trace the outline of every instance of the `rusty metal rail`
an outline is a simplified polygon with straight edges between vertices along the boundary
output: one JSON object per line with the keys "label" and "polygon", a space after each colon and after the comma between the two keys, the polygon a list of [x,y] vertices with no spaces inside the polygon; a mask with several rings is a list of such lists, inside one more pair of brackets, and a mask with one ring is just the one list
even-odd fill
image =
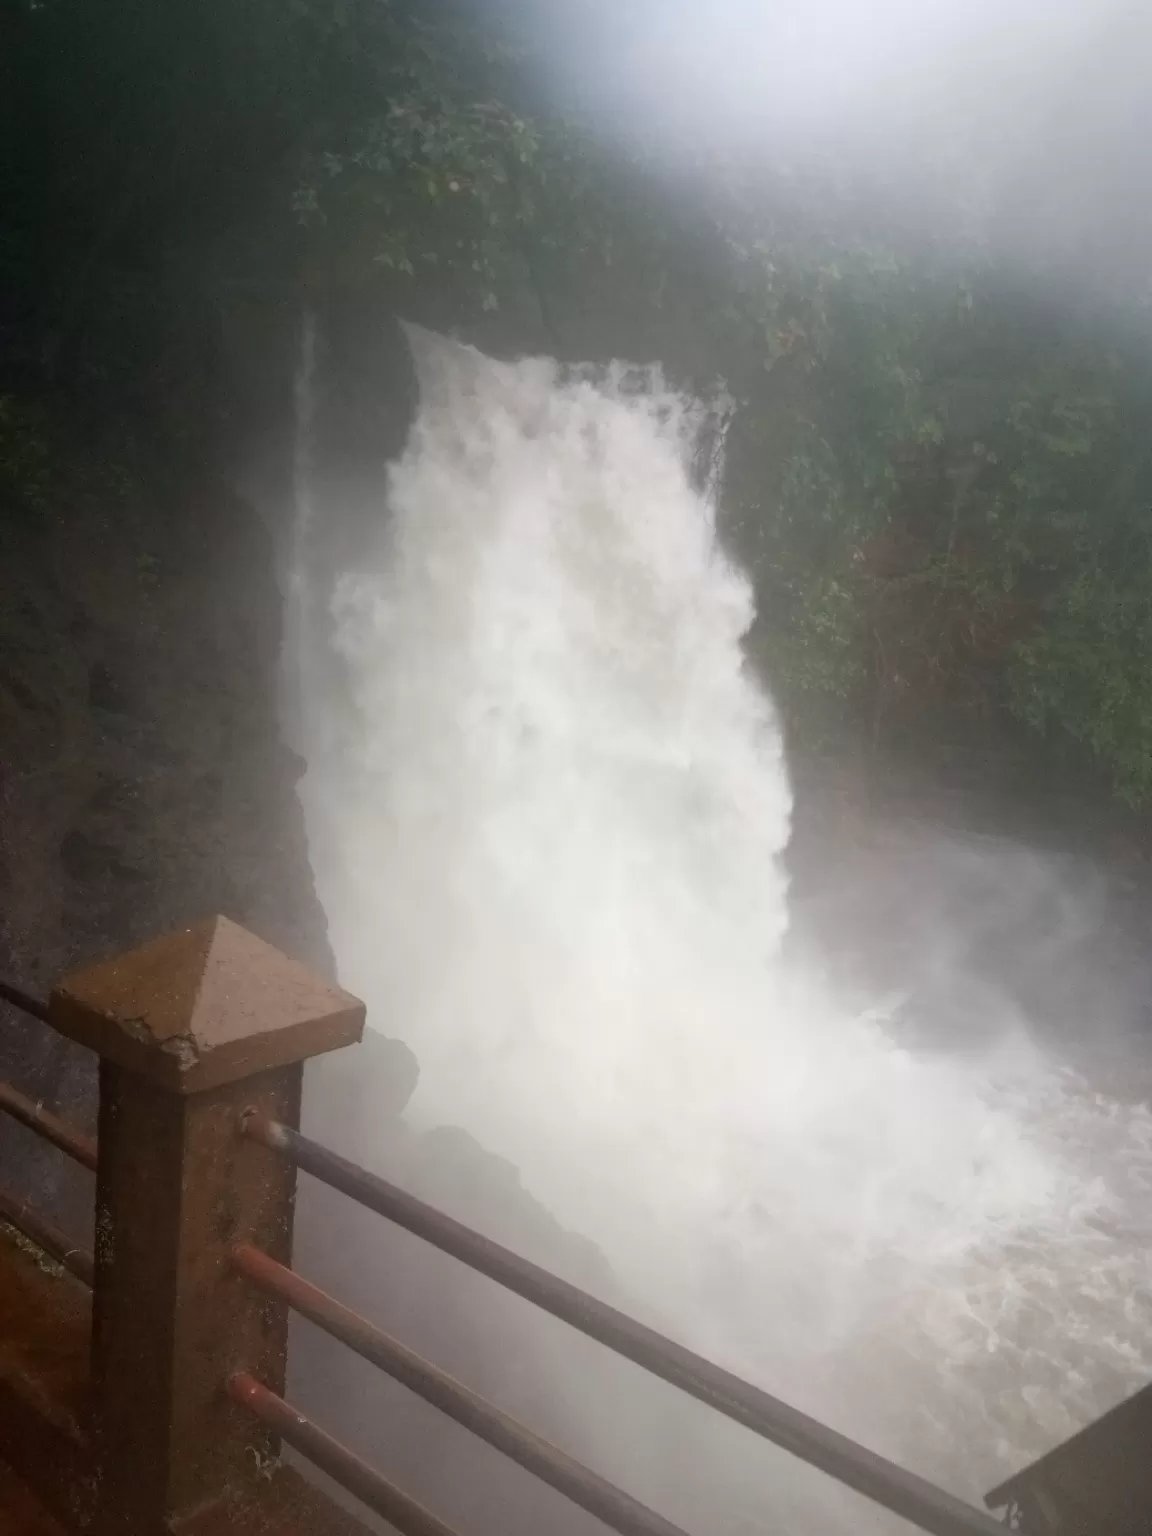
{"label": "rusty metal rail", "polygon": [[44,1022],[50,1022],[48,1005],[44,1001],[4,978],[0,978],[0,999],[22,1011]]}
{"label": "rusty metal rail", "polygon": [[[23,1010],[101,1057],[99,1167],[96,1141],[6,1083],[0,1085],[0,1114],[6,1113],[97,1175],[97,1262],[14,1196],[0,1188],[0,1219],[93,1288],[92,1306],[54,1277],[36,1297],[55,1340],[78,1306],[76,1390],[98,1450],[67,1463],[60,1455],[60,1404],[46,1400],[40,1380],[0,1370],[0,1442],[7,1460],[73,1525],[89,1528],[92,1489],[101,1530],[178,1529],[225,1501],[262,1520],[277,1499],[262,1476],[281,1438],[405,1536],[455,1536],[448,1526],[333,1439],[284,1398],[289,1310],[294,1309],[623,1536],[683,1536],[679,1529],[291,1271],[291,1228],[298,1167],[933,1536],[1003,1536],[1004,1525],[295,1131],[304,1061],[360,1039],[365,1006],[221,917],[216,917],[60,980],[49,1004],[0,979],[0,1002]],[[366,1531],[317,1490],[318,1531]],[[229,1399],[249,1415],[238,1426]]]}
{"label": "rusty metal rail", "polygon": [[232,1260],[238,1271],[263,1290],[286,1301],[295,1310],[526,1469],[623,1536],[686,1536],[679,1528],[467,1388],[286,1267],[246,1244],[233,1249]]}
{"label": "rusty metal rail", "polygon": [[5,1222],[85,1284],[91,1286],[93,1282],[94,1263],[92,1254],[73,1243],[54,1226],[39,1216],[23,1202],[4,1189],[0,1189],[0,1222]]}
{"label": "rusty metal rail", "polygon": [[97,1167],[97,1142],[20,1092],[6,1082],[0,1080],[0,1112],[6,1113],[89,1170],[95,1172]]}
{"label": "rusty metal rail", "polygon": [[[0,1080],[0,1110],[89,1170],[95,1172],[97,1167],[97,1142],[5,1081]],[[0,1189],[0,1218],[87,1285],[93,1282],[93,1256],[84,1249],[72,1243],[54,1226],[39,1216],[10,1192]],[[0,977],[0,999],[45,1022],[49,1022],[48,1005],[22,989]]]}
{"label": "rusty metal rail", "polygon": [[245,1371],[232,1376],[228,1383],[229,1395],[256,1418],[405,1536],[459,1536],[453,1530],[319,1428],[313,1421]]}
{"label": "rusty metal rail", "polygon": [[857,1443],[439,1211],[405,1191],[341,1157],[284,1124],[254,1112],[242,1116],[241,1129],[245,1135],[279,1152],[296,1166],[452,1256],[683,1391],[934,1536],[1003,1536],[1004,1526],[989,1515]]}
{"label": "rusty metal rail", "polygon": [[[4,1113],[93,1173],[97,1167],[97,1143],[77,1128],[18,1090],[6,1081],[0,1080],[0,1115]],[[64,1234],[9,1191],[0,1187],[0,1218],[86,1285],[93,1284],[94,1263],[92,1254],[69,1240]],[[44,1021],[48,1021],[48,1006],[11,983],[0,979],[0,999]]]}

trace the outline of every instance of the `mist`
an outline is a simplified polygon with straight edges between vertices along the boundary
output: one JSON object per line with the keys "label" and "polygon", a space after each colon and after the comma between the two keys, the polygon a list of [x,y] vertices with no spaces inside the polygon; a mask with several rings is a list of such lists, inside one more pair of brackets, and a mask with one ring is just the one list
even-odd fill
{"label": "mist", "polygon": [[[1146,965],[1122,928],[1107,878],[1058,836],[1005,836],[1003,817],[876,814],[849,827],[804,827],[810,764],[792,759],[773,697],[772,655],[750,657],[757,598],[723,525],[724,436],[740,408],[719,383],[705,397],[650,359],[563,363],[546,356],[499,356],[411,326],[419,408],[354,552],[333,555],[337,512],[312,487],[316,332],[306,327],[298,385],[296,510],[289,565],[290,716],[308,771],[302,786],[314,868],[343,982],[367,1001],[371,1026],[412,1046],[420,1073],[406,1116],[415,1131],[457,1126],[516,1169],[528,1193],[607,1258],[615,1299],[810,1413],[973,1500],[1146,1382],[1152,1120],[1143,1101]],[[535,31],[544,65],[535,88],[586,120],[609,151],[664,166],[686,207],[708,194],[699,167],[724,152],[819,195],[831,176],[886,227],[997,263],[1003,281],[1112,294],[1145,283],[1142,15],[1119,4],[756,7],[734,3],[514,8]],[[580,1346],[545,1329],[533,1341],[542,1378],[563,1384],[571,1442],[661,1507],[697,1525],[722,1487],[733,1533],[782,1519],[807,1536],[904,1528],[656,1391],[605,1377]],[[349,1130],[320,1079],[312,1078],[325,1137]],[[358,1151],[372,1150],[371,1078],[358,1085]]]}
{"label": "mist", "polygon": [[726,0],[706,8],[690,0],[661,5],[642,0],[625,11],[605,4],[524,6],[552,62],[555,84],[614,113],[620,127],[651,136],[681,123],[760,148],[795,147],[819,134],[845,138],[870,125],[882,130],[908,121],[905,114],[914,109],[922,135],[941,137],[958,112],[982,111],[1003,120],[1014,107],[1020,123],[1084,57],[1084,50],[1108,35],[1131,9],[1122,3],[1092,7],[1079,0],[1043,5],[1034,0],[959,5],[950,0],[919,4],[896,0],[865,8],[848,0],[826,0],[804,7],[752,0]]}
{"label": "mist", "polygon": [[[421,1064],[409,1123],[460,1126],[518,1169],[528,1191],[604,1253],[624,1296],[695,1346],[829,1422],[972,1498],[1142,1384],[1146,1370],[1147,1201],[1152,1122],[1144,1108],[1105,1101],[1071,1065],[1029,973],[1065,995],[1101,916],[1055,859],[938,831],[916,840],[920,889],[892,902],[913,928],[906,951],[868,969],[846,961],[845,922],[873,958],[884,946],[860,919],[883,885],[876,851],[849,875],[794,922],[785,857],[794,805],[785,745],[768,686],[748,665],[741,644],[753,618],[752,587],[716,535],[716,488],[694,476],[698,442],[730,408],[678,394],[655,368],[563,368],[546,357],[501,363],[460,344],[411,330],[421,403],[370,548],[331,588],[308,564],[310,501],[304,498],[297,609],[313,601],[326,622],[297,630],[340,660],[340,692],[298,639],[309,766],[303,789],[320,889],[344,983],[366,999],[373,1027],[405,1039]],[[861,1510],[774,1464],[749,1476],[766,1519],[793,1480],[794,1530],[859,1530]],[[584,1433],[624,1463],[652,1430],[613,1428],[593,1383],[559,1346],[553,1363],[571,1408],[587,1392]],[[1127,999],[1096,971],[1091,1033],[1123,1041]],[[717,1431],[690,1476],[700,1483],[749,1454]],[[686,1471],[669,1460],[654,1477],[664,1501],[680,1499]],[[1010,944],[997,968],[983,951],[989,930]]]}
{"label": "mist", "polygon": [[[131,0],[9,0],[1,7],[0,520],[8,584],[0,619],[0,971],[38,995],[89,964],[220,914],[367,1002],[365,1040],[307,1067],[303,1132],[971,1502],[1147,1386],[1152,1328],[1152,956],[1152,6],[1132,0],[320,0],[144,7]],[[897,1535],[883,1512],[305,1175],[292,1218],[299,1274],[694,1534]],[[594,1520],[299,1317],[288,1354],[287,1400],[465,1536],[594,1536]],[[4,1013],[4,1075],[36,1104],[92,1132],[100,1090],[89,1055]],[[18,1125],[3,1134],[6,1185],[87,1249],[91,1187]]]}
{"label": "mist", "polygon": [[850,185],[886,224],[941,243],[944,249],[990,251],[1034,274],[1069,275],[1092,288],[1118,282],[1144,289],[1151,236],[1147,217],[1152,171],[1146,151],[1152,82],[1152,17],[1132,0],[1008,0],[1004,2],[820,0],[808,5],[733,0],[702,6],[691,0],[640,0],[626,7],[595,0],[579,5],[512,0],[504,6],[533,37],[541,59],[540,92],[579,116],[621,154],[642,153],[699,194],[712,176],[717,153],[836,192]]}

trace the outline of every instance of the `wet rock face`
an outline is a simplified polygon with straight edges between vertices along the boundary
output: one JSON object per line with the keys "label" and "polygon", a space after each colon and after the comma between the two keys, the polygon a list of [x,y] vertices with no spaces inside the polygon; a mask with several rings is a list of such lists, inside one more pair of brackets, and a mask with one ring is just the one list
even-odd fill
{"label": "wet rock face", "polygon": [[[318,970],[331,972],[324,920],[313,890],[295,785],[304,764],[281,743],[278,721],[280,602],[270,541],[257,515],[220,484],[205,483],[151,502],[144,495],[96,505],[51,505],[36,516],[3,518],[0,533],[0,971],[43,995],[63,972],[220,912]],[[0,1074],[89,1125],[95,1113],[94,1064],[85,1053],[23,1016],[6,1011],[0,1033]],[[0,1155],[6,1183],[18,1180],[82,1220],[87,1202],[58,1158],[9,1125],[0,1124]]]}
{"label": "wet rock face", "polygon": [[[161,494],[54,501],[32,516],[0,506],[0,971],[41,996],[65,973],[218,912],[324,974],[333,974],[324,916],[315,896],[296,787],[305,763],[283,744],[280,715],[282,599],[268,517],[283,504],[285,442],[276,441],[253,493],[266,519],[217,478]],[[306,1179],[301,1188],[296,1257],[300,1268],[466,1379],[495,1392],[547,1428],[563,1417],[552,1334],[520,1303],[349,1202]],[[363,1046],[340,1053],[309,1070],[304,1127],[533,1257],[586,1283],[604,1285],[603,1262],[589,1245],[569,1235],[522,1189],[516,1172],[458,1130],[413,1131],[402,1118],[419,1070],[408,1048],[370,1029]],[[413,1401],[333,1345],[300,1329],[293,1345],[293,1380],[318,1417],[419,1486],[435,1488],[448,1474],[461,1510],[477,1509],[480,1529],[509,1533],[572,1529],[562,1501],[507,1467],[500,1458]],[[35,1021],[0,1005],[0,1075],[91,1130],[96,1119],[96,1060]],[[0,1177],[81,1240],[91,1244],[92,1180],[53,1150],[0,1116]]]}

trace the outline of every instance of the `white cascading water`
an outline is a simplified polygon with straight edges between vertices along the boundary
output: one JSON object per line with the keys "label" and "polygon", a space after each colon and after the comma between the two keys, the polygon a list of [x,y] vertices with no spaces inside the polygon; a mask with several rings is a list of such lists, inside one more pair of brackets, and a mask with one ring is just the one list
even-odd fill
{"label": "white cascading water", "polygon": [[294,385],[295,423],[293,465],[294,505],[287,546],[283,553],[284,613],[284,649],[288,664],[283,668],[281,709],[290,735],[304,743],[306,718],[314,725],[318,690],[312,675],[322,643],[315,631],[317,584],[308,558],[316,532],[311,493],[314,467],[312,460],[315,424],[316,324],[314,314],[306,311],[301,324],[298,361]]}
{"label": "white cascading water", "polygon": [[[504,363],[422,333],[414,335],[421,409],[392,481],[374,556],[341,579],[332,598],[335,645],[346,663],[351,707],[333,751],[331,705],[315,691],[303,703],[314,746],[303,791],[342,980],[366,999],[376,1026],[411,1043],[422,1065],[414,1115],[462,1126],[509,1159],[560,1220],[598,1242],[630,1292],[674,1320],[680,1335],[812,1412],[972,1496],[1078,1427],[1146,1379],[1148,1247],[1131,1229],[1146,1206],[1152,1132],[1147,1114],[1097,1103],[1039,1061],[1016,1032],[978,1063],[915,1056],[891,1041],[882,1018],[845,1005],[780,957],[790,913],[781,857],[789,834],[790,788],[776,713],[741,652],[754,611],[750,583],[719,548],[711,499],[694,489],[689,465],[709,412],[671,391],[654,370],[570,371],[542,358]],[[811,1532],[834,1529],[824,1511]]]}

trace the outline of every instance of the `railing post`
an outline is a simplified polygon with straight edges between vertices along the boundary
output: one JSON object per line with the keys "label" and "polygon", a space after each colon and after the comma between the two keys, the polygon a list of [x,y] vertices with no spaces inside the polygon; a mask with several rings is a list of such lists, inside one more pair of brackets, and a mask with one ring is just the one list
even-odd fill
{"label": "railing post", "polygon": [[245,1285],[231,1270],[227,1254],[236,1242],[249,1242],[288,1263],[291,1251],[294,1172],[286,1161],[237,1133],[240,1116],[250,1107],[297,1124],[303,1060],[360,1039],[364,1006],[224,918],[215,919],[64,979],[51,996],[51,1019],[64,1033],[97,1051],[101,1057],[93,1335],[94,1402],[98,1473],[96,1528],[102,1536],[161,1536],[186,1516],[254,1483],[278,1448],[227,1397],[224,1384],[234,1370],[248,1370],[277,1393],[284,1387],[287,1311]]}

